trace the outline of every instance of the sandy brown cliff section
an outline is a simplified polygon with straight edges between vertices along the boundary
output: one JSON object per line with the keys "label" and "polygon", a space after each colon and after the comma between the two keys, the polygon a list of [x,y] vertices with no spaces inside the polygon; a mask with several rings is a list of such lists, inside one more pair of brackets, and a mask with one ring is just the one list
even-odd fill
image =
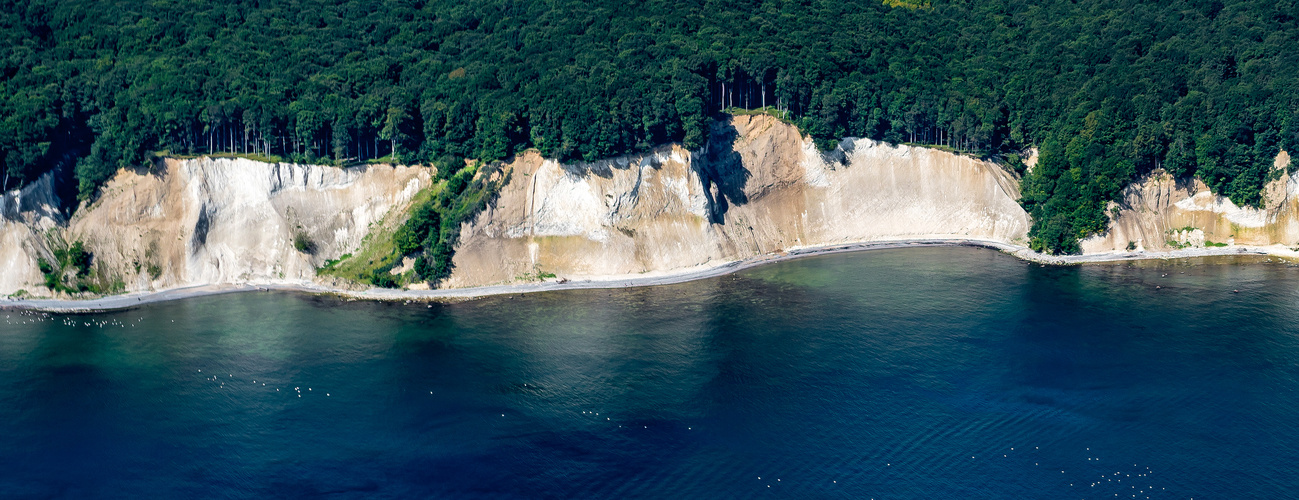
{"label": "sandy brown cliff section", "polygon": [[672,146],[650,153],[591,163],[562,164],[529,152],[511,162],[512,176],[494,205],[464,227],[453,273],[446,286],[461,287],[525,281],[550,274],[572,279],[643,275],[710,266],[791,249],[847,243],[922,238],[968,238],[1023,244],[1029,225],[1028,216],[1016,202],[1019,186],[1011,174],[994,164],[931,149],[889,145],[865,139],[846,140],[834,151],[823,155],[793,127],[766,116],[738,116],[713,128],[707,148],[697,154]]}
{"label": "sandy brown cliff section", "polygon": [[[83,241],[94,256],[93,265],[105,281],[119,280],[127,291],[158,290],[192,285],[238,283],[308,283],[315,279],[317,266],[359,247],[371,226],[391,210],[404,210],[414,194],[432,183],[428,168],[375,165],[349,168],[288,164],[267,164],[249,160],[200,158],[193,160],[166,160],[157,173],[122,171],[105,186],[95,204],[81,207],[67,223],[36,209],[41,203],[25,202],[26,210],[13,210],[0,223],[0,263],[5,264],[0,293],[9,294],[21,289],[37,295],[49,294],[42,286],[36,258],[51,260],[50,238],[61,238],[64,242]],[[294,238],[302,232],[313,248],[306,253],[294,247]],[[54,200],[41,200],[55,206]]]}
{"label": "sandy brown cliff section", "polygon": [[1281,245],[1291,247],[1299,246],[1299,173],[1291,175],[1284,174],[1291,160],[1287,152],[1280,152],[1273,165],[1280,177],[1266,185],[1263,193],[1264,205],[1256,208],[1238,206],[1225,197],[1213,194],[1205,184],[1197,179],[1175,179],[1163,171],[1156,171],[1125,189],[1122,202],[1111,205],[1111,223],[1109,231],[1081,242],[1085,253],[1100,253],[1125,250],[1130,247],[1147,251],[1164,251],[1218,244],[1261,246]]}

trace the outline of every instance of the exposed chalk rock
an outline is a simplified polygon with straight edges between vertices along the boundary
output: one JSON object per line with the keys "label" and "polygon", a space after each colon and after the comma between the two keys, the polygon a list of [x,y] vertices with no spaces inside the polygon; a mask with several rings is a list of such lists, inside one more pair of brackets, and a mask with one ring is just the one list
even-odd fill
{"label": "exposed chalk rock", "polygon": [[38,267],[38,258],[54,259],[47,248],[46,238],[49,231],[58,231],[64,220],[58,209],[60,204],[54,190],[52,173],[48,173],[19,190],[14,190],[0,194],[0,293],[9,294],[21,290],[37,295],[49,294],[41,285],[43,278]]}
{"label": "exposed chalk rock", "polygon": [[1019,186],[1013,176],[995,164],[930,149],[890,145],[866,139],[846,139],[833,151],[822,154],[792,126],[761,115],[737,117],[712,129],[708,146],[694,153],[675,146],[606,161],[566,165],[526,152],[507,166],[514,173],[493,206],[463,227],[454,273],[445,286],[460,287],[521,281],[545,272],[575,279],[661,272],[720,264],[757,255],[817,245],[916,238],[968,238],[1023,243],[1030,221],[1016,202]]}
{"label": "exposed chalk rock", "polygon": [[1152,251],[1167,251],[1179,246],[1201,247],[1208,243],[1249,245],[1256,246],[1278,245],[1299,246],[1299,180],[1299,174],[1284,175],[1291,159],[1284,150],[1276,157],[1274,165],[1279,177],[1264,187],[1262,207],[1240,207],[1224,196],[1216,195],[1199,179],[1176,179],[1162,171],[1157,171],[1125,188],[1122,202],[1111,206],[1110,227],[1107,232],[1080,242],[1085,253],[1099,253],[1125,250],[1131,243]]}
{"label": "exposed chalk rock", "polygon": [[[96,203],[81,207],[64,227],[56,228],[67,242],[82,240],[93,254],[97,271],[122,279],[128,291],[153,290],[204,284],[243,283],[306,283],[315,279],[315,269],[326,261],[357,249],[370,228],[392,209],[403,210],[417,192],[431,184],[431,174],[426,168],[379,165],[344,168],[289,164],[269,164],[243,159],[165,160],[157,173],[122,170],[104,186]],[[23,234],[57,227],[50,223],[11,223],[9,216],[0,232],[0,261],[11,262],[0,281],[0,293],[11,293],[18,289],[45,294],[34,256],[48,253],[43,241]],[[309,255],[294,248],[294,237],[301,231],[315,246]],[[28,219],[57,221],[37,207],[17,210]],[[27,187],[35,191],[53,192],[38,183]]]}

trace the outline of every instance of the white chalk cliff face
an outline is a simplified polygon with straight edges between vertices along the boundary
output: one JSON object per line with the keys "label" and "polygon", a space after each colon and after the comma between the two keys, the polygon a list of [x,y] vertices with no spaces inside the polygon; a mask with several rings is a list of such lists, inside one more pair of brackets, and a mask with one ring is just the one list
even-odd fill
{"label": "white chalk cliff face", "polygon": [[789,249],[845,243],[922,238],[962,238],[1023,244],[1030,220],[1018,203],[1018,181],[997,165],[931,149],[895,146],[864,139],[845,140],[835,152],[823,155],[793,127],[766,116],[739,116],[713,129],[707,149],[695,155],[676,146],[601,162],[566,165],[526,153],[509,165],[513,173],[494,205],[463,228],[453,274],[445,286],[459,287],[512,282],[546,272],[573,279],[647,274],[714,265]]}
{"label": "white chalk cliff face", "polygon": [[[0,262],[6,262],[0,293],[12,293],[21,288],[38,295],[46,294],[35,258],[52,259],[45,236],[35,233],[52,228],[67,242],[82,240],[94,256],[93,265],[102,275],[122,280],[127,291],[154,290],[204,284],[247,283],[306,283],[316,278],[315,269],[326,261],[357,249],[370,228],[392,209],[405,210],[414,194],[432,183],[428,168],[377,165],[348,168],[287,164],[268,164],[242,159],[202,159],[190,160],[166,160],[158,173],[119,172],[104,188],[95,204],[81,207],[64,227],[42,222],[39,210],[22,212],[22,217],[8,218],[0,229]],[[294,236],[301,231],[316,247],[310,254],[298,251],[294,245]]]}
{"label": "white chalk cliff face", "polygon": [[36,260],[41,257],[49,258],[45,242],[45,234],[50,231],[56,231],[64,220],[58,209],[59,204],[52,185],[52,174],[47,173],[34,182],[20,189],[0,194],[0,293],[8,294],[21,289],[35,290],[44,281]]}
{"label": "white chalk cliff face", "polygon": [[1089,238],[1081,242],[1084,253],[1100,253],[1126,250],[1129,246],[1146,251],[1164,251],[1182,247],[1203,247],[1208,242],[1213,243],[1260,246],[1277,245],[1293,246],[1299,243],[1299,174],[1284,175],[1291,160],[1287,152],[1280,152],[1273,166],[1279,172],[1279,178],[1269,183],[1263,191],[1264,205],[1257,208],[1237,206],[1226,197],[1213,194],[1205,184],[1197,179],[1177,180],[1161,170],[1153,173],[1124,189],[1122,202],[1110,207],[1119,211],[1116,217],[1112,211],[1110,228],[1106,233]]}

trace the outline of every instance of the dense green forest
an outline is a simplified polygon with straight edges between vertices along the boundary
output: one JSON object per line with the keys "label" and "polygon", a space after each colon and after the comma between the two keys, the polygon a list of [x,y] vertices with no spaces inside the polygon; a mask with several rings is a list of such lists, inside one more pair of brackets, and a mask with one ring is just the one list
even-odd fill
{"label": "dense green forest", "polygon": [[1299,149],[1299,9],[1294,1],[968,0],[830,2],[822,0],[546,0],[314,0],[209,2],[193,0],[11,0],[0,6],[0,158],[7,190],[55,168],[87,200],[117,168],[144,165],[157,155],[254,154],[294,161],[346,163],[381,158],[435,164],[445,179],[452,179],[468,158],[491,163],[528,147],[563,160],[592,160],[677,141],[696,149],[705,140],[708,123],[726,108],[776,107],[824,147],[845,136],[939,145],[983,156],[1008,158],[1027,147],[1040,147],[1040,163],[1024,180],[1022,202],[1034,218],[1032,246],[1055,252],[1077,252],[1077,238],[1106,228],[1105,204],[1135,177],[1159,167],[1179,176],[1196,176],[1240,204],[1257,204],[1278,149]]}

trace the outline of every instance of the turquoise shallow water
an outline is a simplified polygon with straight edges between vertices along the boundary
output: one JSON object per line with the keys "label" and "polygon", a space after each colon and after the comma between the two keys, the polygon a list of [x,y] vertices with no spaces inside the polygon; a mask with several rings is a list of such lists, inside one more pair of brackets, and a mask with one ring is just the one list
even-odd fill
{"label": "turquoise shallow water", "polygon": [[0,341],[0,495],[6,498],[958,498],[1286,498],[1299,485],[1299,269],[1268,262],[1160,263],[1043,267],[980,248],[924,248],[831,255],[774,264],[729,276],[670,286],[509,296],[428,307],[267,292],[206,297],[105,314],[37,317],[6,311]]}

